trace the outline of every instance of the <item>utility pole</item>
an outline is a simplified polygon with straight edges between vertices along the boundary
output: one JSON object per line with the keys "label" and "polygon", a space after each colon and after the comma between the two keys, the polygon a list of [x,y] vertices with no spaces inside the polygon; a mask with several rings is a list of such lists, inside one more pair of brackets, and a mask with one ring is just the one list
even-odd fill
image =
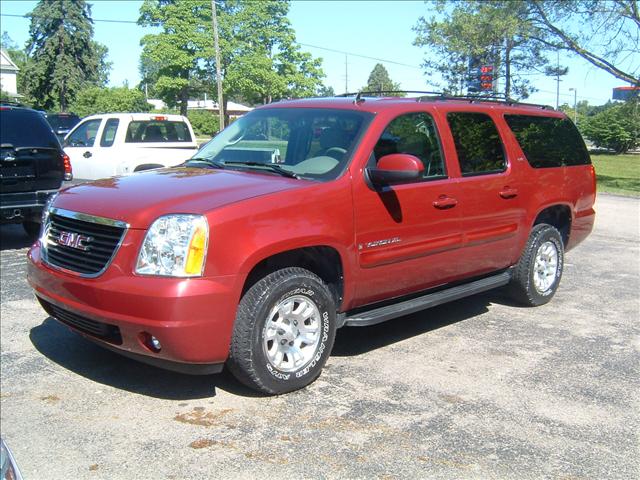
{"label": "utility pole", "polygon": [[556,111],[560,105],[560,50],[559,50],[556,52],[557,54],[556,73]]}
{"label": "utility pole", "polygon": [[347,58],[347,54],[345,54],[345,93],[348,93],[348,67]]}
{"label": "utility pole", "polygon": [[576,125],[578,124],[577,111],[577,88],[569,88],[569,91],[573,91],[574,93],[574,124]]}
{"label": "utility pole", "polygon": [[211,0],[212,10],[212,19],[214,39],[215,58],[216,66],[216,77],[218,101],[219,119],[219,131],[224,130],[224,114],[223,101],[222,84],[220,62],[220,53],[219,42],[216,7],[215,0]]}

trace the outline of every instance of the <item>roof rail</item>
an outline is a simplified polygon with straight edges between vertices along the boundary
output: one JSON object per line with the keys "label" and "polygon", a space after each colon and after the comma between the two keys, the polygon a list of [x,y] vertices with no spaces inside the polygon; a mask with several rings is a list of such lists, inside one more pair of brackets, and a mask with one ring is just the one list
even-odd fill
{"label": "roof rail", "polygon": [[510,106],[527,106],[539,108],[546,110],[555,110],[552,106],[542,104],[538,104],[521,102],[508,98],[503,95],[452,95],[440,94],[436,96],[423,96],[416,99],[417,102],[450,100],[467,101],[470,103],[479,102],[484,102],[509,105]]}
{"label": "roof rail", "polygon": [[442,95],[442,92],[423,91],[402,90],[379,90],[375,91],[363,91],[336,95],[336,97],[350,97],[355,96],[354,103],[359,103],[364,101],[363,96],[377,96],[381,94],[396,94],[400,93],[405,94],[411,93],[415,94],[432,95]]}

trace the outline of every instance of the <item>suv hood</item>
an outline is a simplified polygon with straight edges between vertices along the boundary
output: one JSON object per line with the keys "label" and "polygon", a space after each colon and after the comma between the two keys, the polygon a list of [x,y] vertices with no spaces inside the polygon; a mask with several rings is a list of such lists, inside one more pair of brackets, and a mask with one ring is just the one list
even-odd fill
{"label": "suv hood", "polygon": [[55,201],[55,207],[127,222],[132,228],[145,229],[159,216],[174,213],[186,213],[203,214],[216,208],[247,199],[280,191],[298,188],[309,185],[308,181],[285,178],[269,174],[192,168],[170,168],[137,173],[127,176],[113,177],[76,185],[62,191]]}

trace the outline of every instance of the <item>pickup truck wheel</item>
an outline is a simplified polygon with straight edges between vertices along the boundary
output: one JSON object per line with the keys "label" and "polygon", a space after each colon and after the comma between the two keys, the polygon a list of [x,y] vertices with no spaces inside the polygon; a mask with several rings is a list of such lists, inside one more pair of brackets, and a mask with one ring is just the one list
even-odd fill
{"label": "pickup truck wheel", "polygon": [[39,222],[31,221],[24,221],[22,224],[23,228],[30,240],[36,240],[39,236],[41,224]]}
{"label": "pickup truck wheel", "polygon": [[524,251],[514,271],[510,288],[511,295],[514,299],[527,306],[538,306],[549,302],[557,290],[561,279],[563,268],[564,252],[562,239],[558,230],[549,224],[537,224],[532,230]]}
{"label": "pickup truck wheel", "polygon": [[277,271],[265,277],[250,288],[239,302],[227,366],[238,380],[249,387],[268,394],[281,394],[302,388],[313,382],[319,375],[330,354],[335,337],[335,304],[327,287],[321,279],[308,270],[293,267]]}

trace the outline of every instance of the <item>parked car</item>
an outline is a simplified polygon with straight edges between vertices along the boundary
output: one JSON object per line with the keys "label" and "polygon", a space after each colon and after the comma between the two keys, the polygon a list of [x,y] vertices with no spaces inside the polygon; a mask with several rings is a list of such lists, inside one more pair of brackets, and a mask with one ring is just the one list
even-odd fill
{"label": "parked car", "polygon": [[116,113],[95,115],[84,118],[65,138],[63,144],[65,151],[70,157],[75,177],[79,179],[97,179],[149,169],[178,165],[193,155],[198,148],[191,125],[186,117],[178,115],[163,115],[140,113]]}
{"label": "parked car", "polygon": [[42,238],[29,252],[28,280],[47,313],[88,338],[128,356],[174,370],[201,373],[219,372],[225,363],[241,382],[264,393],[279,394],[303,387],[316,380],[332,349],[336,330],[343,326],[367,326],[504,285],[522,305],[535,306],[549,302],[560,285],[565,253],[586,238],[594,225],[595,173],[578,130],[564,114],[542,106],[449,97],[357,98],[310,99],[276,103],[256,109],[231,124],[183,166],[104,180],[66,189],[50,205]]}
{"label": "parked car", "polygon": [[62,142],[64,138],[75,125],[80,122],[80,117],[78,115],[71,113],[50,113],[46,115],[46,117],[48,122],[51,126],[53,130],[60,140]]}
{"label": "parked car", "polygon": [[51,195],[58,191],[64,180],[72,180],[72,170],[68,156],[64,153],[57,138],[42,114],[36,111],[24,108],[5,105],[0,107],[0,222],[4,224],[9,223],[21,223],[28,235],[35,239],[40,229],[40,221],[43,208]]}

